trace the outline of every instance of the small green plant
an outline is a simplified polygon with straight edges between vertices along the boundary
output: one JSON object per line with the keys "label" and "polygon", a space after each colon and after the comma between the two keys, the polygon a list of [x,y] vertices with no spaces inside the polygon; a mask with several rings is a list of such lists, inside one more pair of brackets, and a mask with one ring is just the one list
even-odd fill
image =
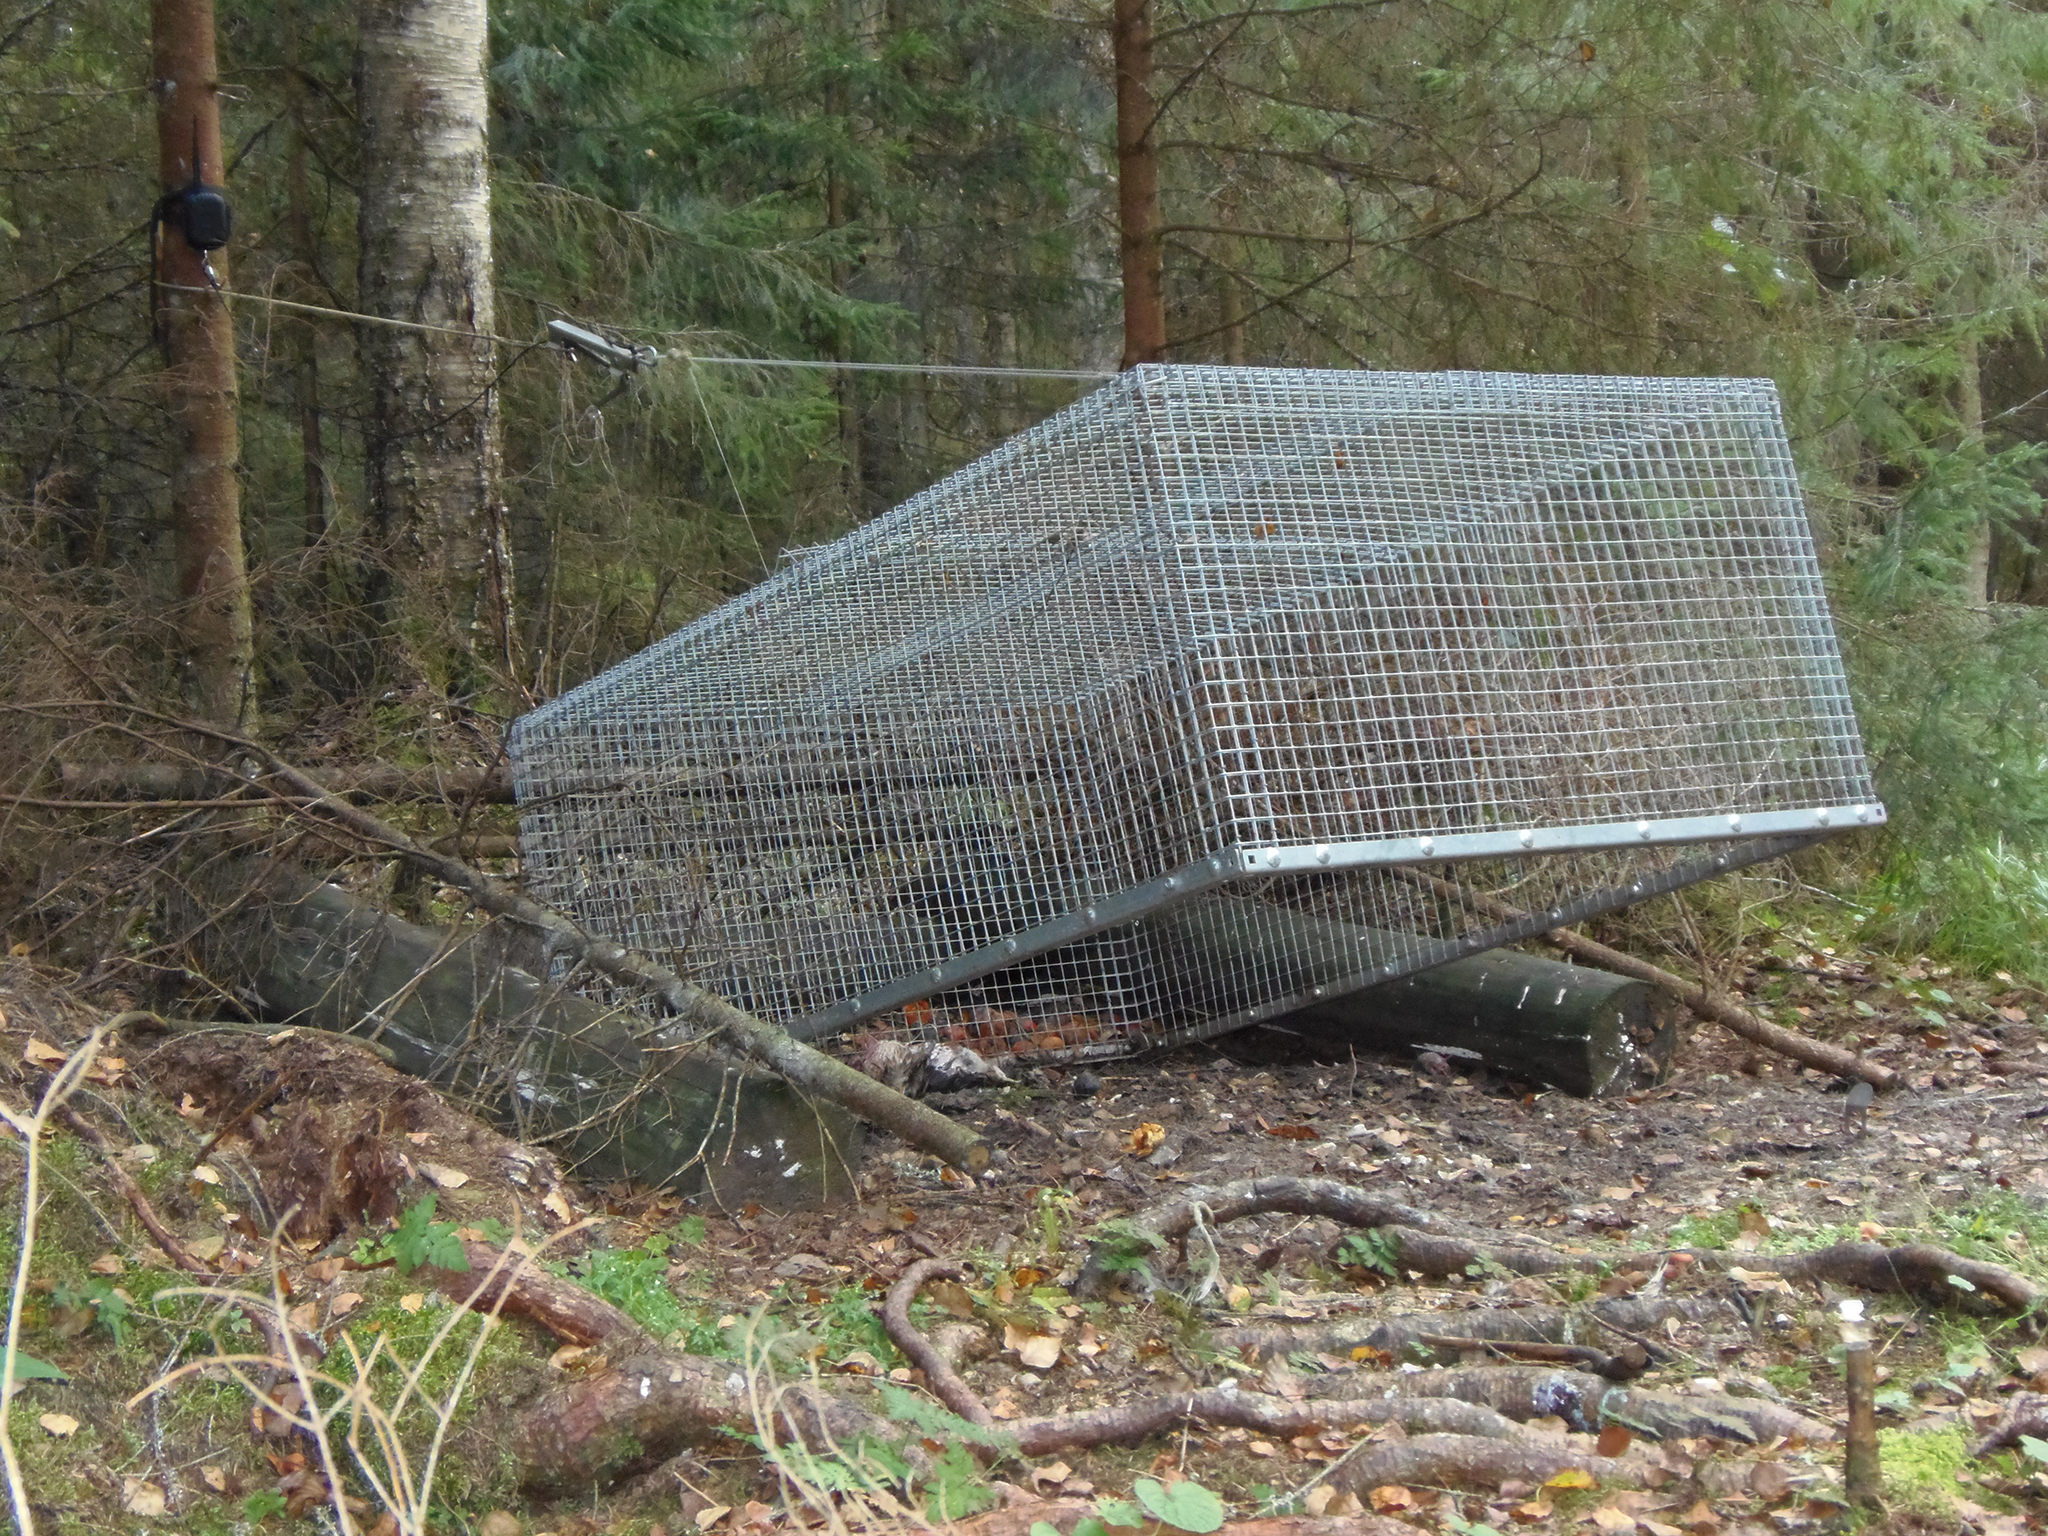
{"label": "small green plant", "polygon": [[352,1255],[361,1265],[390,1261],[403,1276],[424,1265],[459,1272],[470,1269],[463,1244],[453,1223],[434,1220],[438,1198],[430,1192],[403,1212],[394,1230],[380,1240],[359,1239]]}
{"label": "small green plant", "polygon": [[1378,1228],[1346,1233],[1336,1246],[1335,1257],[1340,1265],[1347,1268],[1362,1268],[1396,1278],[1401,1251],[1399,1239]]}
{"label": "small green plant", "polygon": [[[107,1279],[95,1278],[75,1287],[67,1283],[59,1283],[52,1289],[51,1300],[56,1307],[66,1309],[91,1308],[95,1325],[111,1334],[117,1347],[125,1346],[133,1309],[125,1296]],[[17,1378],[23,1374],[17,1366]]]}
{"label": "small green plant", "polygon": [[1811,1374],[1809,1368],[1801,1364],[1781,1364],[1765,1367],[1761,1373],[1763,1379],[1782,1392],[1793,1393],[1804,1392],[1811,1387]]}
{"label": "small green plant", "polygon": [[1165,1245],[1157,1234],[1138,1227],[1128,1219],[1119,1218],[1101,1223],[1093,1232],[1094,1260],[1100,1270],[1108,1274],[1128,1274],[1137,1277],[1140,1284],[1148,1288],[1155,1283],[1149,1260],[1152,1254]]}
{"label": "small green plant", "polygon": [[669,1238],[655,1233],[638,1246],[621,1249],[595,1249],[552,1269],[567,1276],[626,1313],[657,1337],[665,1338],[691,1321],[667,1285]]}
{"label": "small green plant", "polygon": [[[1097,1500],[1095,1515],[1085,1517],[1074,1527],[1073,1536],[1106,1536],[1107,1526],[1142,1527],[1153,1522],[1195,1536],[1206,1536],[1222,1527],[1227,1512],[1220,1497],[1200,1483],[1188,1478],[1169,1484],[1145,1477],[1134,1484],[1132,1500],[1108,1498]],[[1048,1522],[1034,1522],[1028,1536],[1059,1536],[1057,1529]]]}
{"label": "small green plant", "polygon": [[243,1500],[242,1509],[244,1519],[253,1525],[258,1524],[273,1515],[285,1514],[288,1509],[288,1501],[283,1493],[273,1488],[252,1493]]}
{"label": "small green plant", "polygon": [[679,1221],[676,1231],[676,1241],[689,1246],[701,1246],[707,1241],[707,1226],[705,1216],[692,1214],[684,1217]]}

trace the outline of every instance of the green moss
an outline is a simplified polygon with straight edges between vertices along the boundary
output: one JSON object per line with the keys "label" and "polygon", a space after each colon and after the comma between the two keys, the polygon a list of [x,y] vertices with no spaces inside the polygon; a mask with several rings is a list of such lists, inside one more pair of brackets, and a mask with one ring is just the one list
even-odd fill
{"label": "green moss", "polygon": [[1879,1430],[1878,1437],[1882,1470],[1887,1493],[1903,1505],[1937,1515],[1945,1514],[1950,1508],[1949,1496],[1956,1489],[1956,1477],[1968,1463],[1968,1440],[1962,1427],[1952,1425],[1930,1431],[1905,1428]]}

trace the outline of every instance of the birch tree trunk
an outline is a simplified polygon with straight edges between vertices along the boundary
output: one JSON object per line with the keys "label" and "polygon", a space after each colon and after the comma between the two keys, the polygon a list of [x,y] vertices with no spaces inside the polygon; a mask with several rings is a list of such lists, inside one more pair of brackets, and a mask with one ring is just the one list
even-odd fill
{"label": "birch tree trunk", "polygon": [[[239,508],[237,387],[232,319],[220,289],[227,286],[226,260],[188,246],[174,219],[158,226],[155,259],[157,319],[167,361],[164,383],[178,438],[172,486],[172,527],[187,685],[194,709],[208,722],[235,728],[245,723],[253,703],[253,631],[251,601]],[[157,105],[161,187],[170,194],[196,181],[224,185],[213,0],[154,0],[152,7],[152,89]]]}
{"label": "birch tree trunk", "polygon": [[495,328],[485,76],[486,12],[483,0],[366,0],[361,12],[356,91],[364,165],[359,217],[359,297],[366,314],[433,327],[425,331],[378,325],[363,326],[362,353],[374,389],[367,452],[371,514],[381,565],[369,577],[373,601],[387,625],[398,622],[415,648],[414,664],[455,674],[511,659],[510,573],[500,492],[501,432],[491,335]]}
{"label": "birch tree trunk", "polygon": [[1152,132],[1158,112],[1152,96],[1152,30],[1148,0],[1116,0],[1111,21],[1116,92],[1118,182],[1125,343],[1122,368],[1163,360],[1166,346],[1161,225],[1157,154]]}

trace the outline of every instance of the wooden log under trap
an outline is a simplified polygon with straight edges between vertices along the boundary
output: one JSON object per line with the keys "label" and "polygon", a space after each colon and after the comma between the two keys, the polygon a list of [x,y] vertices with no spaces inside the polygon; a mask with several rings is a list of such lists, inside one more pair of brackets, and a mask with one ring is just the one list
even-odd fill
{"label": "wooden log under trap", "polygon": [[[1654,985],[1505,948],[1461,958],[1248,1026],[1230,1037],[1232,1052],[1271,1060],[1298,1057],[1342,1062],[1352,1051],[1439,1052],[1456,1071],[1483,1066],[1497,1075],[1586,1097],[1613,1096],[1656,1084],[1670,1073],[1683,1011],[1676,1000]],[[1156,919],[1177,946],[1288,971],[1300,991],[1357,971],[1361,948],[1397,951],[1418,941],[1412,936],[1377,933],[1262,903],[1194,902]]]}
{"label": "wooden log under trap", "polygon": [[858,1120],[835,1102],[809,1099],[774,1074],[702,1045],[670,1051],[648,1035],[654,1021],[634,1011],[605,1007],[509,964],[492,928],[449,934],[404,921],[338,887],[281,865],[243,865],[236,871],[206,943],[206,963],[275,1021],[374,1037],[394,1053],[395,1064],[477,1104],[511,1134],[548,1143],[587,1177],[626,1177],[691,1193],[707,1190],[728,1207],[753,1202],[783,1208],[849,1198],[864,1131]]}

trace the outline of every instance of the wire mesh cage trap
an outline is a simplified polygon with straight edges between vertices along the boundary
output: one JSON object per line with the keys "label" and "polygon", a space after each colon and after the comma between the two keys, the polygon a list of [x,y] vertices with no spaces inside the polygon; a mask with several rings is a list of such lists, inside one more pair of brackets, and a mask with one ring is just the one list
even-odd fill
{"label": "wire mesh cage trap", "polygon": [[1148,366],[1132,371],[848,537],[792,556],[761,586],[518,722],[511,742],[527,871],[536,894],[804,1037],[854,1025],[1054,1057],[1109,1054],[1217,1033],[1663,892],[1885,817],[1873,795],[1774,388],[1768,381],[1405,374]]}

